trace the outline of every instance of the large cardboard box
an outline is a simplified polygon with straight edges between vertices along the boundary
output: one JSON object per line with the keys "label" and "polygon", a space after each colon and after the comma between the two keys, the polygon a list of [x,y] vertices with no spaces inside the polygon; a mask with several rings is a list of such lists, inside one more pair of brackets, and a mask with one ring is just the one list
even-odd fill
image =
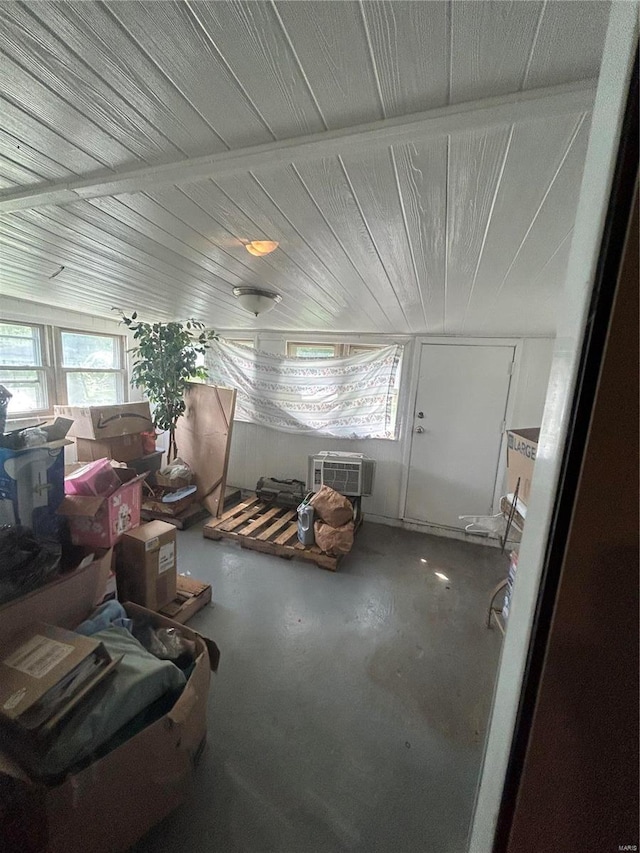
{"label": "large cardboard box", "polygon": [[41,540],[59,541],[60,531],[60,518],[55,514],[64,496],[64,446],[72,443],[64,438],[35,447],[18,449],[0,448],[0,525],[21,525],[31,528],[36,536]]}
{"label": "large cardboard box", "polygon": [[94,461],[104,457],[121,462],[127,462],[138,459],[143,453],[143,445],[141,435],[137,433],[111,438],[106,438],[99,440],[80,438],[75,438],[77,457],[78,461],[85,462]]}
{"label": "large cardboard box", "polygon": [[140,521],[142,481],[146,475],[136,475],[136,471],[126,468],[113,468],[123,485],[108,497],[93,497],[77,495],[66,495],[58,510],[59,514],[68,518],[72,544],[86,547],[109,548],[117,543],[125,532],[138,526]]}
{"label": "large cardboard box", "polygon": [[[152,827],[188,798],[206,735],[206,712],[211,670],[217,669],[220,654],[216,644],[186,627],[129,602],[126,607],[129,616],[146,616],[157,626],[178,628],[186,638],[195,642],[197,656],[193,670],[181,695],[165,715],[103,757],[73,772],[57,784],[47,784],[31,779],[8,754],[0,752],[0,820],[3,853],[120,853],[127,850]],[[88,616],[92,608],[91,597],[84,599],[85,610],[81,618]],[[62,627],[74,628],[75,622]]]}
{"label": "large cardboard box", "polygon": [[116,568],[117,585],[120,599],[134,602],[155,611],[159,610],[176,598],[177,589],[176,526],[157,520],[146,523],[124,534],[121,541]]}
{"label": "large cardboard box", "polygon": [[514,494],[519,478],[520,482],[518,497],[522,504],[527,505],[529,497],[540,432],[540,428],[523,428],[508,431],[507,452],[507,494]]}
{"label": "large cardboard box", "polygon": [[54,406],[55,414],[73,420],[73,424],[68,435],[78,438],[100,440],[138,433],[153,429],[152,419],[148,402],[143,402],[104,406],[77,407],[71,406]]}
{"label": "large cardboard box", "polygon": [[87,611],[102,601],[112,566],[113,548],[102,552],[90,553],[80,560],[76,568],[58,576],[48,584],[0,606],[0,652],[6,647],[7,643],[23,628],[33,622],[43,622],[54,623],[62,627],[75,627],[84,619]]}

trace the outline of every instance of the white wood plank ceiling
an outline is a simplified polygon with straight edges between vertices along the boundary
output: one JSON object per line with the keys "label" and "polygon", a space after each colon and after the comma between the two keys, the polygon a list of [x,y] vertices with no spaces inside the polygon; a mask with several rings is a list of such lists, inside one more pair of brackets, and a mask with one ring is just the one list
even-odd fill
{"label": "white wood plank ceiling", "polygon": [[[398,333],[532,334],[553,332],[556,299],[563,280],[588,136],[590,110],[610,5],[603,2],[488,2],[472,0],[445,2],[315,2],[2,2],[0,8],[0,286],[4,294],[104,316],[117,306],[160,319],[196,316],[218,327]],[[264,286],[283,294],[280,305],[257,321],[239,307],[231,288],[244,284]],[[265,258],[251,257],[242,245],[252,239],[278,239],[281,248]]]}

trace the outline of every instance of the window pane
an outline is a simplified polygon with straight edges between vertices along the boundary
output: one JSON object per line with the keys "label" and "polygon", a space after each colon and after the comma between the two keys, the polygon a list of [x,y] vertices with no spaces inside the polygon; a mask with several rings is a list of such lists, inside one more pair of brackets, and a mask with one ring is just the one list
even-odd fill
{"label": "window pane", "polygon": [[120,368],[118,354],[117,338],[112,337],[70,332],[61,332],[63,367],[81,367],[95,369],[115,369]]}
{"label": "window pane", "polygon": [[39,328],[30,326],[5,323],[0,323],[0,364],[7,365],[41,365]]}
{"label": "window pane", "polygon": [[378,350],[383,348],[379,346],[367,345],[352,345],[348,345],[347,351],[349,355],[363,354]]}
{"label": "window pane", "polygon": [[47,409],[47,399],[45,375],[42,371],[32,370],[0,370],[0,384],[6,387],[13,396],[9,401],[8,410],[9,415],[36,410],[42,410]]}
{"label": "window pane", "polygon": [[316,359],[323,358],[331,358],[335,357],[335,345],[307,344],[288,344],[288,355],[300,358],[312,358]]}
{"label": "window pane", "polygon": [[255,348],[255,344],[254,340],[248,339],[229,339],[229,343],[253,349]]}
{"label": "window pane", "polygon": [[67,373],[67,382],[68,404],[73,406],[114,404],[122,401],[121,388],[121,378],[119,374],[94,372],[74,372]]}

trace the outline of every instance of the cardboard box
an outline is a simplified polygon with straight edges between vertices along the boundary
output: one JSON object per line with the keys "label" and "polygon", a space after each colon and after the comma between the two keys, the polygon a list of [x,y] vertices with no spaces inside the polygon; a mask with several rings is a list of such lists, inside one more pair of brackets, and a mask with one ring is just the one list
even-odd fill
{"label": "cardboard box", "polygon": [[89,547],[109,548],[118,542],[123,534],[139,525],[140,518],[142,482],[146,475],[140,475],[128,468],[113,468],[123,485],[108,497],[92,497],[77,495],[66,495],[57,512],[68,518],[72,544]]}
{"label": "cardboard box", "polygon": [[540,428],[522,428],[508,431],[507,461],[507,494],[514,494],[519,478],[520,484],[518,496],[519,500],[526,505],[529,498],[531,484],[540,432]]}
{"label": "cardboard box", "polygon": [[54,623],[63,628],[74,628],[84,619],[88,610],[102,601],[112,566],[113,548],[100,553],[90,553],[81,560],[76,568],[58,576],[48,584],[0,606],[0,650],[4,649],[14,636],[27,625],[33,622],[45,622]]}
{"label": "cardboard box", "polygon": [[64,496],[64,446],[72,443],[65,439],[58,439],[33,448],[11,449],[0,447],[0,525],[22,525],[31,528],[38,539],[60,541],[60,520],[56,512]]}
{"label": "cardboard box", "polygon": [[177,581],[176,542],[177,538],[175,526],[161,521],[151,521],[125,534],[122,538],[117,560],[116,571],[118,590],[121,600],[129,600],[155,611],[170,603],[176,597]]}
{"label": "cardboard box", "polygon": [[75,439],[77,458],[80,462],[94,461],[104,457],[121,462],[128,462],[137,459],[143,455],[143,443],[140,434],[135,433],[108,439],[96,440],[80,438]]}
{"label": "cardboard box", "polygon": [[68,435],[78,438],[97,440],[109,439],[153,429],[152,420],[148,401],[137,403],[129,403],[107,406],[78,407],[68,406],[54,406],[55,414],[73,420],[73,424]]}
{"label": "cardboard box", "polygon": [[[185,637],[195,642],[197,655],[193,670],[181,695],[165,715],[108,754],[68,776],[58,785],[46,785],[32,780],[6,753],[0,753],[0,819],[3,853],[42,853],[119,853],[127,850],[152,827],[188,798],[194,778],[194,772],[206,739],[206,713],[211,670],[217,670],[220,654],[216,644],[186,627],[128,602],[126,608],[130,616],[147,616],[157,626],[178,628]],[[91,597],[84,599],[85,610],[82,619],[88,616],[92,608]]]}
{"label": "cardboard box", "polygon": [[[26,732],[39,733],[49,731],[63,719],[89,691],[96,687],[116,665],[101,642],[49,624],[37,622],[27,628],[23,628],[4,651],[0,663],[0,717]],[[79,676],[83,679],[66,699],[50,695],[62,683]],[[85,670],[87,663],[91,669]]]}

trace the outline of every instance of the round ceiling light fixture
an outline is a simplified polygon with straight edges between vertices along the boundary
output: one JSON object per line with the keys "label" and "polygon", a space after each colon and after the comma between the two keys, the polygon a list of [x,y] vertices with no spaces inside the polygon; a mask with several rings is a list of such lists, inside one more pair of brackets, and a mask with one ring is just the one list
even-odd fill
{"label": "round ceiling light fixture", "polygon": [[281,301],[282,297],[277,293],[253,287],[235,287],[232,292],[243,308],[256,316],[270,310]]}
{"label": "round ceiling light fixture", "polygon": [[245,244],[246,250],[251,254],[260,257],[269,254],[277,249],[280,244],[276,241],[252,241]]}

